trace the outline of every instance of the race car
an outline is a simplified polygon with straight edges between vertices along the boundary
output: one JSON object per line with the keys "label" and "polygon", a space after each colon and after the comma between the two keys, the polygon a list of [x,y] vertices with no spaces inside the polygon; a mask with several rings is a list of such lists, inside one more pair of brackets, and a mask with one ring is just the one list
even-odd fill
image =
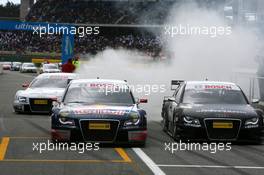
{"label": "race car", "polygon": [[61,98],[64,91],[69,81],[77,78],[77,74],[65,73],[56,73],[48,74],[44,73],[36,77],[30,84],[26,83],[23,84],[23,87],[27,87],[27,89],[17,91],[14,99],[13,106],[15,112],[18,113],[24,112],[41,113],[50,113],[52,108],[52,103],[55,99],[55,101],[59,98]]}
{"label": "race car", "polygon": [[147,135],[147,124],[146,111],[139,107],[139,103],[146,103],[148,99],[135,99],[126,82],[121,80],[93,79],[84,79],[82,80],[75,80],[71,81],[63,96],[62,101],[54,105],[53,112],[51,118],[51,130],[52,128],[51,136],[53,141],[72,141],[79,140],[87,142],[110,143],[121,143],[144,146]]}
{"label": "race car", "polygon": [[12,62],[11,69],[11,71],[19,71],[22,64],[21,62]]}
{"label": "race car", "polygon": [[10,70],[11,68],[11,62],[5,62],[1,65],[3,65],[3,70]]}
{"label": "race car", "polygon": [[40,69],[40,73],[58,73],[62,71],[58,68],[58,65],[54,64],[50,64],[52,63],[48,64],[43,64],[41,68]]}
{"label": "race car", "polygon": [[240,141],[253,142],[257,143],[261,141],[261,133],[263,130],[263,113],[261,110],[253,108],[240,87],[233,83],[225,82],[195,81],[187,81],[173,80],[172,85],[173,95],[169,97],[164,97],[163,105],[161,114],[163,121],[163,131],[169,133],[175,140],[212,141]]}
{"label": "race car", "polygon": [[20,72],[22,73],[29,72],[33,73],[37,73],[37,67],[33,64],[35,63],[24,63],[21,65]]}

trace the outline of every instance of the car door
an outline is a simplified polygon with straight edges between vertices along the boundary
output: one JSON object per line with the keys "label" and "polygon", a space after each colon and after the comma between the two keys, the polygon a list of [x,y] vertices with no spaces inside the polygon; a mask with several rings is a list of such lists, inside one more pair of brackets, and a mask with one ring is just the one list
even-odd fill
{"label": "car door", "polygon": [[179,90],[177,94],[176,93],[175,102],[173,108],[173,118],[172,120],[174,124],[176,121],[178,121],[178,119],[180,116],[182,112],[182,108],[181,110],[180,106],[182,99],[185,87],[185,85],[182,85]]}
{"label": "car door", "polygon": [[180,87],[176,89],[175,92],[172,97],[169,104],[168,109],[168,118],[169,122],[172,122],[174,118],[174,112],[177,107],[178,107],[180,100],[182,90],[183,86],[181,85],[182,86],[178,86]]}

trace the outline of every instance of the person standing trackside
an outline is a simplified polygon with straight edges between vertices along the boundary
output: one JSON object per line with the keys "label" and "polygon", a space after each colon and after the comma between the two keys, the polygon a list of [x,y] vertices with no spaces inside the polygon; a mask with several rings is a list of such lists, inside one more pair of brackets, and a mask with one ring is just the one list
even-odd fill
{"label": "person standing trackside", "polygon": [[73,59],[72,63],[74,64],[75,68],[79,68],[80,66],[80,64],[79,57],[77,57]]}
{"label": "person standing trackside", "polygon": [[62,67],[62,72],[69,73],[73,73],[75,69],[75,65],[73,65],[72,60],[73,59],[70,59],[66,62],[68,63],[63,64]]}

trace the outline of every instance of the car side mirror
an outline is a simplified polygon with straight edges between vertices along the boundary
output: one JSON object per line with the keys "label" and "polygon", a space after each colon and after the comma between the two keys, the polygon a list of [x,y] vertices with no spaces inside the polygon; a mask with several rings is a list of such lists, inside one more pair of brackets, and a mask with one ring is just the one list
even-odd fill
{"label": "car side mirror", "polygon": [[143,98],[141,99],[139,99],[139,103],[148,103],[148,100]]}
{"label": "car side mirror", "polygon": [[168,101],[176,101],[175,97],[170,97],[169,96]]}
{"label": "car side mirror", "polygon": [[52,98],[52,105],[53,107],[57,107],[60,106],[61,102],[61,99],[59,98]]}
{"label": "car side mirror", "polygon": [[259,103],[261,101],[258,99],[252,99],[252,103],[255,104]]}
{"label": "car side mirror", "polygon": [[136,103],[138,104],[143,103],[147,103],[149,101],[146,99],[140,98],[142,99],[136,98]]}
{"label": "car side mirror", "polygon": [[23,83],[22,86],[22,87],[26,88],[29,87],[29,83],[25,82],[27,83]]}

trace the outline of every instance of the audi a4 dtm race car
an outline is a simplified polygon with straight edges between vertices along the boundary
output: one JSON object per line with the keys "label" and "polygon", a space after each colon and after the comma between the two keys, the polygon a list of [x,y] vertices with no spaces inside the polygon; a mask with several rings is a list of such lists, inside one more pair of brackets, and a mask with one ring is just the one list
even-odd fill
{"label": "audi a4 dtm race car", "polygon": [[52,116],[51,115],[52,140],[57,141],[68,141],[81,140],[89,142],[112,143],[121,143],[143,145],[145,144],[147,133],[147,124],[146,113],[143,109],[139,108],[139,103],[146,103],[147,99],[136,100],[125,81],[117,80],[89,79],[84,80],[75,80],[71,81],[66,90],[61,102],[59,102],[54,106]]}
{"label": "audi a4 dtm race car", "polygon": [[48,64],[43,64],[41,68],[40,69],[40,73],[57,73],[61,72],[61,71],[58,66],[59,65],[50,63]]}
{"label": "audi a4 dtm race car", "polygon": [[21,73],[25,73],[29,72],[33,73],[37,73],[37,68],[34,63],[23,63],[21,66],[20,71]]}
{"label": "audi a4 dtm race car", "polygon": [[249,102],[242,90],[236,85],[232,83],[224,82],[194,81],[180,81],[174,80],[172,83],[172,87],[177,86],[175,89],[171,88],[175,91],[171,97],[165,97],[163,102],[162,113],[161,113],[163,120],[163,130],[171,135],[176,140],[219,141],[246,141],[261,142],[261,132],[263,129],[263,112],[258,109],[254,109]]}
{"label": "audi a4 dtm race car", "polygon": [[19,71],[22,64],[21,62],[12,62],[11,69],[13,71]]}
{"label": "audi a4 dtm race car", "polygon": [[68,73],[45,73],[40,75],[33,79],[33,80],[30,84],[24,83],[23,86],[28,88],[24,90],[20,90],[16,92],[13,105],[14,111],[18,113],[21,112],[29,112],[46,113],[50,113],[52,108],[52,102],[57,99],[61,97],[70,80],[78,78],[76,74]]}

